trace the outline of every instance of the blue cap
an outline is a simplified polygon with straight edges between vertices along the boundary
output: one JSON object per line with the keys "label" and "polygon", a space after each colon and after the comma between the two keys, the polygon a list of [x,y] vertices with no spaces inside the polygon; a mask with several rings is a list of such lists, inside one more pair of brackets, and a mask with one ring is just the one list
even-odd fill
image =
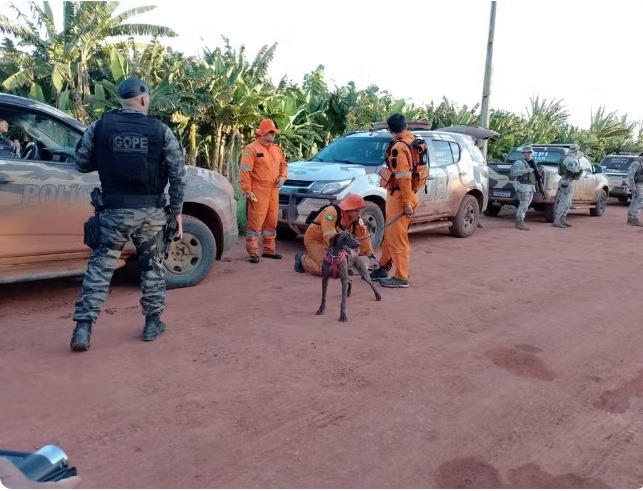
{"label": "blue cap", "polygon": [[118,95],[120,99],[128,99],[139,96],[145,93],[149,93],[149,89],[146,83],[142,80],[138,78],[133,77],[125,79],[123,82],[121,82],[118,88]]}

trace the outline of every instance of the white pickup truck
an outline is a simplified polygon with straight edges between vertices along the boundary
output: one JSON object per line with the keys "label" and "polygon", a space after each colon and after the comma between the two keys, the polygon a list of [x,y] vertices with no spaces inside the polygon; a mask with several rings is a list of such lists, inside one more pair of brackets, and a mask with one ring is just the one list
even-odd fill
{"label": "white pickup truck", "polygon": [[[535,210],[544,212],[546,220],[551,223],[554,219],[554,205],[560,178],[558,171],[558,166],[567,152],[570,144],[532,144],[534,152],[532,157],[538,166],[545,194],[536,189],[531,206]],[[602,216],[605,210],[610,187],[608,180],[600,166],[594,166],[582,153],[579,160],[583,173],[579,180],[575,181],[571,209],[588,209],[592,216]],[[497,216],[504,205],[518,206],[510,170],[514,162],[522,157],[521,148],[517,147],[509,152],[504,163],[489,163],[489,204],[484,214],[488,216]]]}
{"label": "white pickup truck", "polygon": [[[380,179],[378,172],[384,165],[385,152],[392,137],[386,129],[374,129],[369,131],[359,131],[342,136],[324,148],[309,161],[289,163],[288,179],[280,191],[280,205],[279,226],[293,231],[297,234],[303,234],[307,226],[305,222],[310,213],[335,200],[340,200],[348,193],[360,194],[369,204],[362,213],[362,217],[373,237],[373,246],[377,249],[383,237],[386,190],[379,185]],[[440,228],[448,228],[452,234],[458,237],[470,237],[477,228],[479,214],[487,207],[488,193],[487,165],[475,141],[497,136],[496,132],[478,127],[461,125],[435,131],[428,131],[427,127],[409,122],[409,129],[419,138],[423,138],[427,143],[429,154],[429,176],[426,187],[419,190],[420,202],[411,222],[410,232]]]}

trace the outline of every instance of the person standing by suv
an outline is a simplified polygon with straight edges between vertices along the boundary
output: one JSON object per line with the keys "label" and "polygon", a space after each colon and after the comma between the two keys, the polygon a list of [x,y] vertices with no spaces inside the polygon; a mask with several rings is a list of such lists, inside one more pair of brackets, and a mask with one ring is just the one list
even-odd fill
{"label": "person standing by suv", "polygon": [[522,158],[515,161],[510,170],[510,175],[515,177],[514,187],[519,203],[516,214],[516,219],[515,228],[522,230],[530,230],[524,223],[527,210],[533,199],[535,188],[536,179],[534,173],[535,164],[532,158],[533,150],[532,145],[524,145],[522,148]]}
{"label": "person standing by suv", "polygon": [[[407,124],[403,115],[395,113],[391,115],[387,120],[388,129],[392,136],[394,141],[387,151],[386,160],[388,169],[393,173],[387,184],[386,217],[390,224],[385,230],[382,246],[382,253],[379,263],[379,268],[372,272],[370,276],[372,280],[379,280],[382,286],[390,288],[409,288],[409,267],[411,250],[408,235],[408,230],[412,216],[419,203],[419,198],[412,188],[413,157],[410,146],[416,138],[407,128]],[[388,278],[388,272],[394,264],[396,268],[395,276]]]}
{"label": "person standing by suv", "polygon": [[580,147],[576,143],[569,146],[569,151],[565,156],[559,166],[559,173],[561,176],[555,203],[555,217],[552,226],[560,228],[572,227],[566,220],[566,217],[572,202],[574,180],[578,180],[583,172],[579,162],[579,154]]}
{"label": "person standing by suv", "polygon": [[258,139],[244,148],[240,164],[240,184],[246,200],[247,220],[246,248],[249,255],[249,262],[256,263],[260,262],[259,253],[259,238],[263,236],[263,252],[260,256],[275,259],[281,259],[283,255],[276,253],[276,228],[278,220],[279,206],[279,190],[283,185],[287,177],[288,167],[284,154],[280,147],[274,143],[275,135],[280,133],[271,119],[265,119],[260,122],[259,128],[254,132]]}
{"label": "person standing by suv", "polygon": [[76,167],[81,172],[98,171],[102,189],[103,209],[99,214],[100,228],[100,242],[90,255],[81,291],[75,306],[74,319],[76,324],[70,345],[73,351],[85,351],[89,349],[92,326],[96,321],[107,295],[110,282],[122,249],[131,237],[137,251],[142,293],[141,306],[146,319],[142,335],[142,341],[152,341],[165,331],[166,327],[160,319],[165,301],[164,267],[156,244],[166,222],[164,190],[169,180],[170,211],[178,225],[177,237],[182,237],[182,211],[186,174],[182,149],[169,127],[157,119],[148,115],[150,99],[148,85],[138,78],[128,78],[118,86],[118,95],[123,109],[109,111],[87,129],[76,150]]}
{"label": "person standing by suv", "polygon": [[632,192],[632,196],[628,214],[627,224],[635,226],[643,226],[643,225],[639,220],[639,213],[643,203],[643,153],[640,153],[638,159],[632,161],[629,167],[628,174],[628,184]]}

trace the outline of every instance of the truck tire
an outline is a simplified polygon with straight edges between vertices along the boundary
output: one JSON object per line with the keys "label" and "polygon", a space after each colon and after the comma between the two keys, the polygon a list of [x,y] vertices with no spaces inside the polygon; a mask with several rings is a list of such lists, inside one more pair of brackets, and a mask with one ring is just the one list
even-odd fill
{"label": "truck tire", "polygon": [[599,217],[603,215],[605,211],[607,202],[607,194],[604,189],[600,191],[598,199],[596,203],[595,202],[596,208],[590,208],[590,215],[593,216]]}
{"label": "truck tire", "polygon": [[378,249],[382,243],[384,231],[385,219],[384,214],[379,206],[375,203],[369,202],[367,206],[363,210],[361,216],[369,234],[371,234],[371,243],[374,250]]}
{"label": "truck tire", "polygon": [[166,269],[165,277],[167,288],[177,288],[193,286],[201,282],[210,271],[216,259],[217,253],[216,241],[210,229],[200,219],[187,215],[183,215],[183,238],[174,241],[171,245],[169,255],[163,262]]}
{"label": "truck tire", "polygon": [[489,203],[486,209],[483,213],[486,216],[493,217],[497,217],[502,209],[502,205],[494,205],[490,203]]}
{"label": "truck tire", "polygon": [[555,205],[554,203],[550,203],[545,205],[544,210],[544,214],[545,218],[548,223],[553,223],[555,218]]}
{"label": "truck tire", "polygon": [[465,238],[471,236],[476,230],[479,218],[479,205],[477,199],[471,195],[466,195],[462,201],[457,214],[453,219],[453,224],[449,229],[450,233],[457,237]]}

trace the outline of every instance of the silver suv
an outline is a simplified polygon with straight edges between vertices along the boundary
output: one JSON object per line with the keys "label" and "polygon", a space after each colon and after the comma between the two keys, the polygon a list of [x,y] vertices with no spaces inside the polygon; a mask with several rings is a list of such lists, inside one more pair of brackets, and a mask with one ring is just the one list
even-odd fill
{"label": "silver suv", "polygon": [[[307,226],[305,222],[309,214],[332,201],[341,199],[348,193],[360,194],[369,204],[361,215],[373,237],[373,246],[378,248],[383,236],[386,190],[379,186],[379,171],[384,166],[385,152],[392,138],[389,132],[376,126],[373,130],[353,132],[335,140],[308,161],[289,163],[289,176],[280,192],[280,207],[279,226],[291,228],[297,234],[304,233]],[[486,139],[498,135],[493,131],[471,126],[456,126],[429,132],[427,123],[417,124],[409,122],[409,130],[427,142],[429,154],[429,179],[426,187],[419,191],[420,203],[412,219],[410,232],[441,228],[448,228],[452,234],[458,237],[469,237],[475,232],[480,214],[487,206],[488,196],[488,174],[485,159],[476,144],[478,140]]]}

